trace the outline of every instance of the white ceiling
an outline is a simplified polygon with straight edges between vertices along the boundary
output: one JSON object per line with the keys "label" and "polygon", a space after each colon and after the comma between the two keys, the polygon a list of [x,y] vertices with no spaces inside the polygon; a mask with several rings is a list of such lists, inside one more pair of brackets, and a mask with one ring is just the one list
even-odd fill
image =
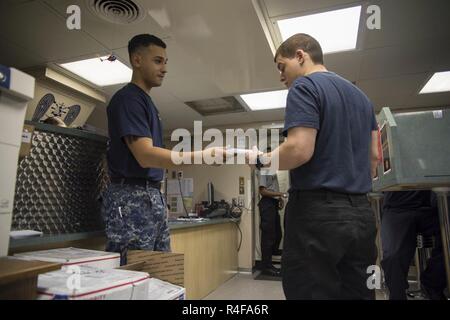
{"label": "white ceiling", "polygon": [[[87,8],[84,0],[0,0],[0,64],[22,68],[57,62],[65,62],[112,52],[127,64],[127,43],[132,36],[139,33],[152,33],[163,38],[168,45],[169,71],[163,86],[152,90],[152,95],[162,116],[166,131],[181,127],[192,128],[194,120],[202,120],[204,127],[266,121],[279,121],[283,119],[284,110],[272,110],[203,117],[185,105],[186,101],[219,97],[258,91],[281,89],[270,48],[251,0],[133,0],[142,5],[149,14],[143,21],[133,25],[114,25],[95,16]],[[270,18],[337,8],[355,4],[375,4],[381,7],[381,30],[364,30],[360,34],[356,51],[325,55],[325,63],[329,70],[336,72],[354,82],[368,94],[378,110],[385,105],[395,109],[409,109],[427,107],[442,107],[450,105],[450,93],[416,95],[419,90],[434,71],[450,71],[450,0],[391,0],[369,1],[321,0],[261,0]],[[66,8],[73,3],[81,7],[81,31],[69,31],[66,27]],[[99,106],[93,116],[97,125],[106,124],[105,106]],[[103,90],[110,97],[120,86],[112,86]]]}

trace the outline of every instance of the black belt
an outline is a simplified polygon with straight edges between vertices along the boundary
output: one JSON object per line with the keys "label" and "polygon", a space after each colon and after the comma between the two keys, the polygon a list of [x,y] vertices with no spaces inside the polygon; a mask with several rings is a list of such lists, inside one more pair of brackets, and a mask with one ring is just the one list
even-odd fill
{"label": "black belt", "polygon": [[368,201],[367,194],[343,193],[329,190],[325,189],[319,189],[315,190],[290,190],[289,193],[294,194],[300,195],[304,197],[310,197],[308,198],[314,197],[323,199],[327,201],[338,200],[349,200],[352,204],[361,201]]}
{"label": "black belt", "polygon": [[117,184],[128,185],[133,185],[145,187],[152,187],[158,189],[162,188],[161,187],[161,182],[154,181],[142,178],[111,178],[111,183]]}
{"label": "black belt", "polygon": [[261,199],[261,200],[270,201],[277,202],[280,201],[276,198],[266,196],[262,196]]}

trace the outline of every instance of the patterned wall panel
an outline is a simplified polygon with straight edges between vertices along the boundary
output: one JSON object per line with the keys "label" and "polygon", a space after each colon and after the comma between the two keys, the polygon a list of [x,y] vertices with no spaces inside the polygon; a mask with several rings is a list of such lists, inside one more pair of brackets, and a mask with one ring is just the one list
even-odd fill
{"label": "patterned wall panel", "polygon": [[45,234],[63,234],[104,230],[100,210],[99,195],[108,183],[107,171],[105,162],[106,144],[107,138],[91,134],[84,133],[75,129],[58,128],[39,124],[35,130],[32,142],[31,154],[20,161],[18,170],[12,226],[12,230],[21,230],[28,229],[41,231]]}

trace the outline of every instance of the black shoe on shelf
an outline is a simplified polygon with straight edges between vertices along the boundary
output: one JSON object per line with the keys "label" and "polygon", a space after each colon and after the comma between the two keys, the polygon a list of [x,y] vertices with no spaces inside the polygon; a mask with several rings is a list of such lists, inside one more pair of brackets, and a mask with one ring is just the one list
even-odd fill
{"label": "black shoe on shelf", "polygon": [[267,267],[262,268],[261,274],[264,275],[275,277],[280,277],[281,275],[280,269],[276,268],[276,267],[272,265]]}
{"label": "black shoe on shelf", "polygon": [[421,290],[427,299],[432,300],[447,300],[447,298],[444,294],[443,291],[439,291],[425,286],[422,284],[421,286]]}

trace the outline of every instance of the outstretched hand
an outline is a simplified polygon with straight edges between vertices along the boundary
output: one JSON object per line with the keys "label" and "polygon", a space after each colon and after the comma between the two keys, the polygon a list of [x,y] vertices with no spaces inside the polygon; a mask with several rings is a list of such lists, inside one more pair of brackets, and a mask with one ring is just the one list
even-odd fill
{"label": "outstretched hand", "polygon": [[202,152],[204,162],[207,164],[210,164],[215,166],[219,166],[226,162],[226,158],[233,157],[233,154],[228,151],[228,147],[212,147],[210,148],[204,149]]}
{"label": "outstretched hand", "polygon": [[257,147],[255,146],[254,146],[251,151],[247,152],[246,155],[246,162],[252,169],[256,169],[257,157],[262,155],[264,153],[260,151],[259,151]]}

